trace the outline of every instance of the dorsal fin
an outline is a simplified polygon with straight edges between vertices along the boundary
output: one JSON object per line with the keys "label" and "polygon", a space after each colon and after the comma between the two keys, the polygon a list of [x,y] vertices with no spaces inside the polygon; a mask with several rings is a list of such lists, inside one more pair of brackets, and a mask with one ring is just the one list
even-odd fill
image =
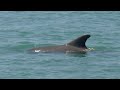
{"label": "dorsal fin", "polygon": [[81,48],[79,47],[86,48],[87,48],[85,44],[86,40],[91,36],[89,35],[84,35],[80,37],[79,37],[76,39],[67,44],[67,45],[71,45],[77,47],[78,47]]}

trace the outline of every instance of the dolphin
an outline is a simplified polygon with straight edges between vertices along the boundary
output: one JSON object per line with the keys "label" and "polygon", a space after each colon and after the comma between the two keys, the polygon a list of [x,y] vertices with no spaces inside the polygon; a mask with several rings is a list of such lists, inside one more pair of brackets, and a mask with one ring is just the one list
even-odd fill
{"label": "dolphin", "polygon": [[41,47],[29,49],[30,51],[35,52],[66,52],[64,53],[69,52],[86,52],[88,49],[85,44],[87,39],[91,36],[89,35],[84,35],[80,37],[79,37],[76,39],[68,43],[63,45],[49,46],[45,47]]}

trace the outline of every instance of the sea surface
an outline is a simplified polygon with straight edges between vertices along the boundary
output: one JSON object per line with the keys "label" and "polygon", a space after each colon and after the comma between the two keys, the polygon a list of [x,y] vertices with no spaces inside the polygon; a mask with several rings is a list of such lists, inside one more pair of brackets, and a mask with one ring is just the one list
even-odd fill
{"label": "sea surface", "polygon": [[[0,11],[0,79],[120,79],[120,11]],[[76,53],[29,53],[28,50],[35,47],[52,46],[65,44],[85,34],[89,34],[92,36],[86,41],[86,46],[92,50],[84,54]]]}

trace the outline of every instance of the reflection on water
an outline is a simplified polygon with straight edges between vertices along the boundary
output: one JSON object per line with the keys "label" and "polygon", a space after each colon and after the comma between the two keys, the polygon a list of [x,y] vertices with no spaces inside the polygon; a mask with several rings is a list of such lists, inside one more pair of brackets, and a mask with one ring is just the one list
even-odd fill
{"label": "reflection on water", "polygon": [[75,57],[86,57],[87,56],[87,52],[78,52],[80,53],[77,52],[75,53],[66,53],[67,55]]}

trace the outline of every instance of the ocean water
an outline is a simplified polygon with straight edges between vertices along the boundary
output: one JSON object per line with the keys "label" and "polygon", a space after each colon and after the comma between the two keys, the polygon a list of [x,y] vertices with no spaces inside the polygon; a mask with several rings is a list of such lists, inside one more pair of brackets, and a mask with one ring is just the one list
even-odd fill
{"label": "ocean water", "polygon": [[[0,79],[120,79],[120,11],[0,11]],[[61,45],[67,43],[80,36],[85,34],[89,34],[92,36],[87,40],[86,44],[88,48],[95,49],[90,51],[85,54],[55,53],[30,53],[26,50],[36,47],[47,46],[57,45]]]}

